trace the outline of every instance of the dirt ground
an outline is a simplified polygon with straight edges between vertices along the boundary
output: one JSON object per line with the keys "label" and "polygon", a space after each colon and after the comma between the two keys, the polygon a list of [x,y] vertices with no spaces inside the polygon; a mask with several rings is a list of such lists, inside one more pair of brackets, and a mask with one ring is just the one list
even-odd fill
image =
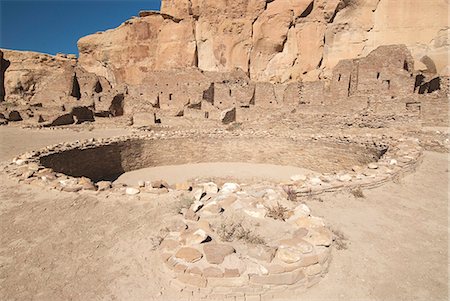
{"label": "dirt ground", "polygon": [[164,179],[168,184],[172,185],[177,183],[181,183],[195,179],[224,178],[231,182],[241,181],[241,183],[252,183],[262,181],[288,182],[291,176],[300,174],[311,175],[317,174],[315,172],[307,169],[291,166],[282,166],[270,164],[259,164],[236,162],[214,162],[210,163],[203,163],[161,166],[146,168],[124,173],[115,182],[120,183],[124,183],[130,186],[136,186],[140,180],[149,181],[154,181]]}
{"label": "dirt ground", "polygon": [[[168,286],[168,275],[164,275],[162,264],[154,249],[158,242],[158,234],[168,216],[174,214],[176,200],[169,196],[142,197],[116,196],[100,199],[94,194],[81,196],[77,194],[46,190],[29,185],[19,185],[0,172],[0,300],[175,300],[186,298]],[[292,300],[448,300],[448,178],[449,154],[425,152],[424,160],[415,173],[406,176],[396,183],[390,183],[378,188],[364,191],[365,198],[356,198],[348,192],[326,194],[304,200],[316,216],[322,216],[333,229],[343,233],[347,247],[342,250],[333,250],[333,258],[329,272],[323,280],[300,296],[293,295]],[[128,133],[126,129],[106,129],[87,131],[59,130],[29,130],[3,126],[0,130],[0,161],[7,160],[22,152],[59,142],[85,138],[114,136]]]}

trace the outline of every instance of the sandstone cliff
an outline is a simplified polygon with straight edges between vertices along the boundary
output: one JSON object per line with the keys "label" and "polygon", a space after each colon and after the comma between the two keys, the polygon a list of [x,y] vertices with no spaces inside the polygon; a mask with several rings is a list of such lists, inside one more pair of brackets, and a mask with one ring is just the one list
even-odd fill
{"label": "sandstone cliff", "polygon": [[397,1],[393,0],[263,0],[162,0],[161,12],[141,12],[140,17],[131,19],[115,29],[85,37],[79,40],[80,65],[89,71],[105,77],[113,83],[140,84],[146,72],[154,70],[170,70],[196,67],[205,71],[229,72],[239,67],[255,81],[284,82],[302,80],[313,80],[330,76],[332,69],[340,60],[365,56],[380,45],[405,44],[412,52],[418,68],[441,74],[448,74],[448,29],[447,12],[448,4],[446,0],[425,1],[415,0]]}

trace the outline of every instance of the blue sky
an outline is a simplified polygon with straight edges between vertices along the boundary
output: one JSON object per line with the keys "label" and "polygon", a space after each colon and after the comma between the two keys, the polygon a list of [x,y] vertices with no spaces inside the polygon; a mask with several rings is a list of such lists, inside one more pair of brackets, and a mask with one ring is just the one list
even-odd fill
{"label": "blue sky", "polygon": [[89,34],[117,27],[132,16],[136,16],[140,10],[160,10],[160,0],[0,0],[0,48],[35,51],[53,54],[60,52],[78,54],[76,43],[79,38]]}

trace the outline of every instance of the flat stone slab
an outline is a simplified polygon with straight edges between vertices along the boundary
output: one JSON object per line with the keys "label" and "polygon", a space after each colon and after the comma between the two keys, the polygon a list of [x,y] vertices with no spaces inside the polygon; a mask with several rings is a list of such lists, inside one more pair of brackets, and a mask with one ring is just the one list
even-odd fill
{"label": "flat stone slab", "polygon": [[224,260],[226,256],[231,254],[235,252],[235,250],[231,245],[223,244],[210,243],[204,245],[203,248],[207,261],[212,264],[221,264]]}
{"label": "flat stone slab", "polygon": [[203,254],[201,252],[194,248],[188,247],[184,247],[177,251],[177,252],[175,255],[176,258],[184,260],[184,261],[192,263],[197,261],[201,259],[203,256]]}

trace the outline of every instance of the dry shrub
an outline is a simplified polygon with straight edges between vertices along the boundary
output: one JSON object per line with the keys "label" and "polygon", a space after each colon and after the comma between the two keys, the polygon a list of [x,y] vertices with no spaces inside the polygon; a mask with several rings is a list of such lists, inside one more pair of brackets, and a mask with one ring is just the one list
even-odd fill
{"label": "dry shrub", "polygon": [[360,187],[358,187],[353,189],[349,192],[356,198],[365,198],[365,196],[363,192]]}
{"label": "dry shrub", "polygon": [[337,229],[331,229],[333,234],[333,238],[334,244],[337,250],[344,250],[348,249],[347,240],[348,240],[344,233],[341,230]]}
{"label": "dry shrub", "polygon": [[162,242],[167,236],[170,231],[168,228],[162,228],[164,229],[160,229],[158,234],[154,237],[152,237],[150,238],[151,242],[151,245],[150,250],[155,250],[159,247]]}
{"label": "dry shrub", "polygon": [[253,244],[265,244],[264,239],[257,235],[251,232],[251,230],[245,229],[242,225],[237,223],[232,222],[230,223],[222,223],[217,230],[218,236],[224,241],[231,242],[235,240],[242,240],[248,243]]}
{"label": "dry shrub", "polygon": [[289,201],[296,202],[298,201],[298,198],[296,190],[291,186],[288,186],[285,190],[285,191],[287,194],[287,198]]}
{"label": "dry shrub", "polygon": [[266,207],[267,211],[267,216],[276,220],[278,220],[285,221],[288,217],[288,208],[282,205],[281,205],[278,201],[276,206]]}

